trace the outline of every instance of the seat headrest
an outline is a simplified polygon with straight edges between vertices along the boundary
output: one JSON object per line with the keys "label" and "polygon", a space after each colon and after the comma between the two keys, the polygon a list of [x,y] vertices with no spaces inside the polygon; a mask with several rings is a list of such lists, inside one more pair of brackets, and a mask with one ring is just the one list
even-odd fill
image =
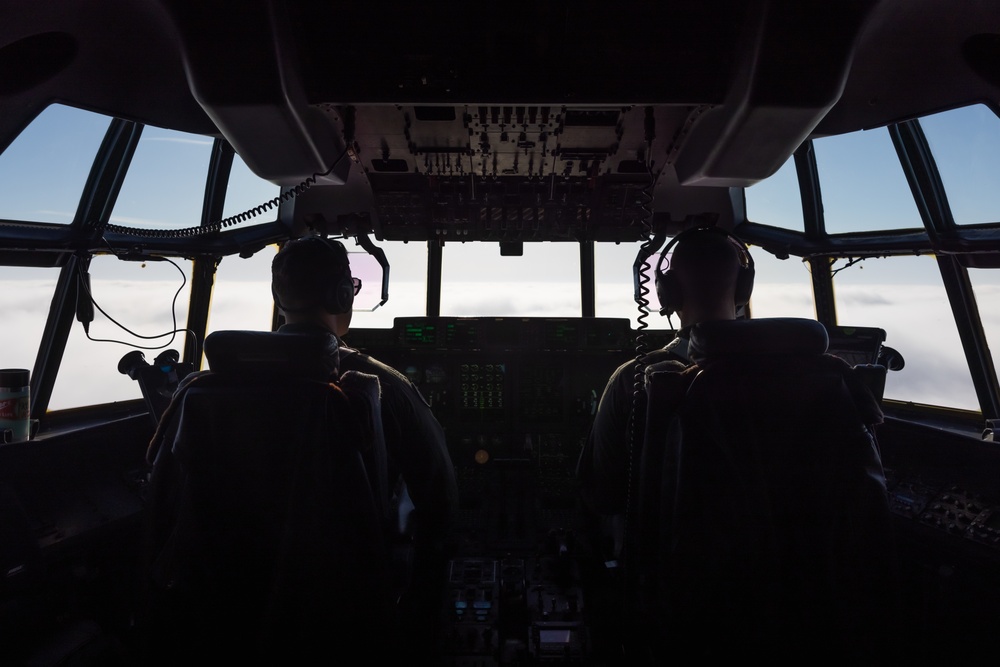
{"label": "seat headrest", "polygon": [[690,331],[689,356],[695,363],[710,358],[738,355],[777,355],[822,354],[826,352],[829,341],[825,327],[817,321],[803,318],[766,318],[762,319],[703,322],[693,326]]}
{"label": "seat headrest", "polygon": [[288,376],[327,381],[333,373],[337,371],[338,345],[337,338],[331,334],[317,333],[288,333],[236,330],[224,330],[211,333],[205,340],[205,352],[211,371],[218,373],[232,373]]}

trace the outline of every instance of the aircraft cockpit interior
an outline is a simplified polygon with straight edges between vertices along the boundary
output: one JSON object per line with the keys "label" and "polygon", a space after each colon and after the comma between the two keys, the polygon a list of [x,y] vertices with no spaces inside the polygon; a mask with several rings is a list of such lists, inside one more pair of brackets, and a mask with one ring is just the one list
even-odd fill
{"label": "aircraft cockpit interior", "polygon": [[[194,659],[406,660],[450,667],[617,666],[752,657],[944,664],[991,654],[1000,614],[1000,391],[994,352],[1000,340],[1000,12],[991,3],[893,0],[696,2],[558,0],[507,4],[173,0],[37,3],[0,2],[0,663],[35,667],[181,664]],[[681,271],[684,239],[700,232],[723,235],[740,263],[725,315],[691,323],[663,286]],[[599,465],[626,478],[623,509],[595,511],[583,463],[603,413],[628,402],[620,458]],[[282,301],[278,254],[314,236],[345,278],[309,277],[317,302]],[[895,606],[877,616],[859,597],[823,605],[820,580],[891,588]],[[871,538],[892,553],[884,578],[852,568]],[[445,476],[407,449],[427,427],[440,440]],[[730,581],[697,579],[738,546],[743,559]],[[434,525],[426,500],[454,483],[447,524]],[[796,406],[812,397],[816,413],[757,419],[781,399]],[[814,595],[812,635],[784,602]],[[818,380],[790,394],[774,384],[808,367]],[[361,593],[357,617],[335,617],[333,601]],[[885,512],[865,525],[849,517],[867,501]],[[870,476],[856,484],[834,476],[847,461]],[[336,372],[314,377],[299,366],[332,360]],[[743,521],[765,498],[770,523]],[[675,595],[704,586],[684,615]],[[848,537],[853,555],[828,538],[832,526]],[[302,313],[321,312],[322,337]],[[230,596],[225,614],[204,601]],[[793,571],[800,587],[771,583]],[[614,395],[615,379],[628,378],[627,395]],[[732,395],[695,403],[720,387]],[[358,493],[332,493],[335,478]],[[319,432],[339,448],[315,447]]]}

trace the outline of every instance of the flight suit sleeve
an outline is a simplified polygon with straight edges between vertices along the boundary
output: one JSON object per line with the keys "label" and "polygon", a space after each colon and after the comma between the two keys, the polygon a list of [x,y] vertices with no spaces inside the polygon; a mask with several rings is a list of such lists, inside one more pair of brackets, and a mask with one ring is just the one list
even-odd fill
{"label": "flight suit sleeve", "polygon": [[635,362],[631,361],[620,366],[609,379],[600,400],[590,432],[586,440],[578,462],[577,471],[582,498],[591,510],[600,514],[617,514],[625,511],[628,476],[630,418],[633,406],[633,393]]}
{"label": "flight suit sleeve", "polygon": [[458,494],[454,468],[447,447],[444,431],[421,394],[405,377],[395,375],[391,381],[383,381],[383,424],[390,459],[403,479],[415,509],[416,539],[436,542],[444,539],[450,526],[458,500]]}

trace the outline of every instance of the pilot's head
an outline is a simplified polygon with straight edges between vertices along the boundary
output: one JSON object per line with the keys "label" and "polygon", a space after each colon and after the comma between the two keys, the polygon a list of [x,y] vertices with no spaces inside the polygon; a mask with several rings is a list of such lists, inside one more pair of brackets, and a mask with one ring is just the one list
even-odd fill
{"label": "pilot's head", "polygon": [[311,322],[324,326],[340,337],[347,333],[351,320],[354,297],[361,283],[352,278],[347,251],[341,242],[316,236],[311,236],[289,241],[281,248],[272,261],[272,294],[287,323]]}
{"label": "pilot's head", "polygon": [[678,313],[681,328],[705,321],[735,319],[738,308],[748,304],[753,286],[754,268],[752,259],[745,245],[738,239],[721,228],[710,227],[687,230],[678,235],[665,251],[673,249],[666,261],[666,269],[656,273],[656,287],[663,314]]}

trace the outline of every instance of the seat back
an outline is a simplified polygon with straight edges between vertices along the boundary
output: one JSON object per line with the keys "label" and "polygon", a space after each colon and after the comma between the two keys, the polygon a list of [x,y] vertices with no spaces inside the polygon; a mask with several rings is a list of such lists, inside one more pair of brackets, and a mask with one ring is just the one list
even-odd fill
{"label": "seat back", "polygon": [[885,649],[887,617],[894,603],[894,559],[885,480],[873,427],[882,420],[877,403],[847,363],[826,353],[826,332],[813,320],[776,319],[710,323],[692,329],[690,352],[696,364],[683,372],[651,372],[647,379],[647,426],[639,468],[639,502],[628,550],[639,606],[652,622],[649,635],[660,638],[649,650],[681,651],[706,657],[745,657],[755,653],[763,657],[870,657],[870,652]]}
{"label": "seat back", "polygon": [[394,619],[384,531],[385,513],[366,461],[373,445],[372,418],[335,382],[329,381],[302,357],[326,356],[317,342],[279,333],[227,332],[205,342],[212,371],[192,375],[178,391],[157,432],[149,501],[147,630],[151,660],[182,661],[193,655],[233,660],[315,658],[341,651],[340,642],[358,642],[369,651],[386,647]]}

